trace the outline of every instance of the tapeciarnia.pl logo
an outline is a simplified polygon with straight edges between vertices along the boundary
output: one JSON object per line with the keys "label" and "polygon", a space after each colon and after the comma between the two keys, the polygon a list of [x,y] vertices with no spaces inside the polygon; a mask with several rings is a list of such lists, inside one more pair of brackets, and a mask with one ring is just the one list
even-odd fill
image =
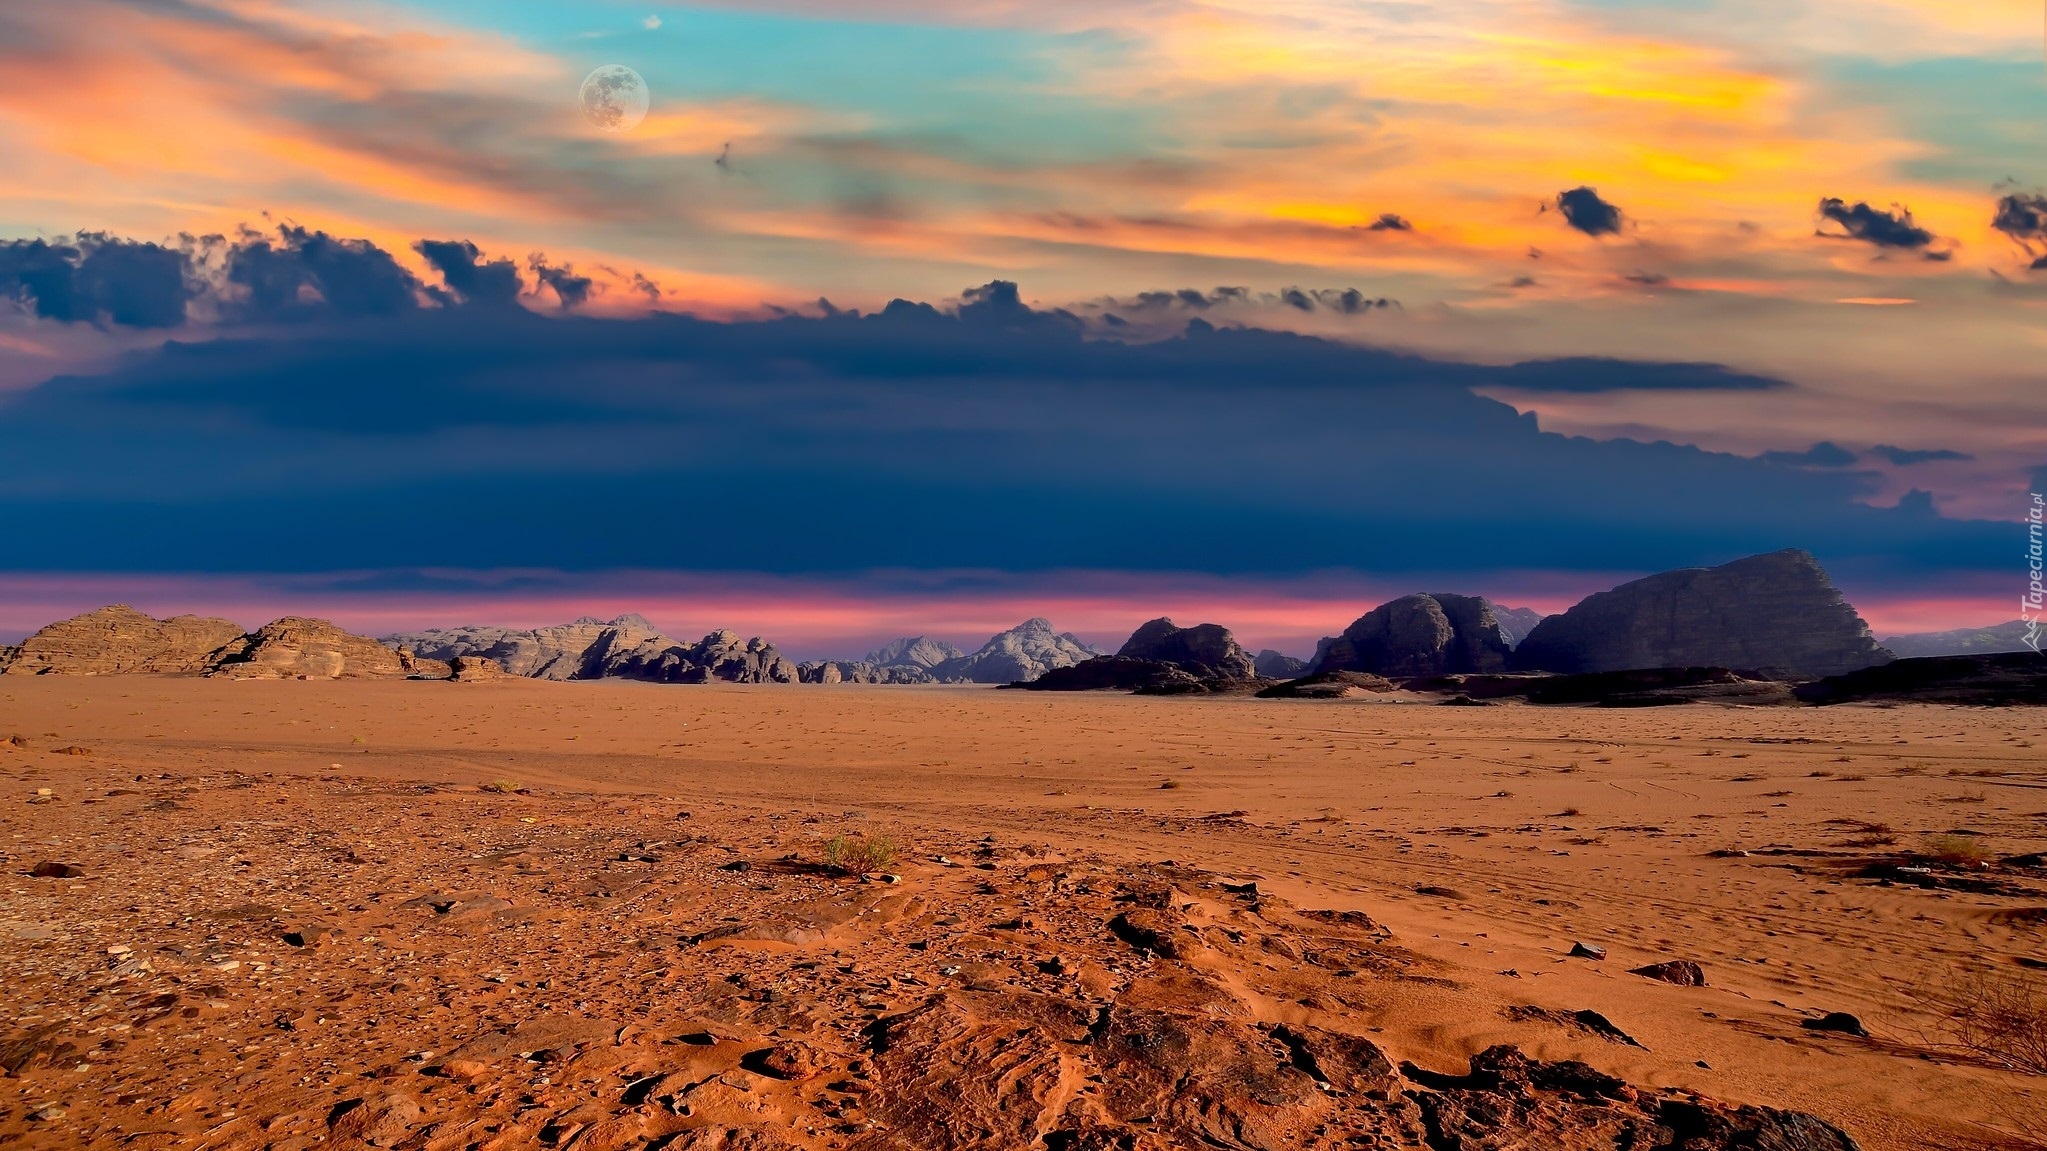
{"label": "tapeciarnia.pl logo", "polygon": [[2021,619],[2027,626],[2021,641],[2038,654],[2042,649],[2042,620],[2047,611],[2047,587],[2043,587],[2043,570],[2047,570],[2047,564],[2043,564],[2043,525],[2043,514],[2047,514],[2047,504],[2043,504],[2042,493],[2031,493],[2031,502],[2027,515],[2029,545],[2027,555],[2027,561],[2030,579],[2026,595],[2022,598]]}

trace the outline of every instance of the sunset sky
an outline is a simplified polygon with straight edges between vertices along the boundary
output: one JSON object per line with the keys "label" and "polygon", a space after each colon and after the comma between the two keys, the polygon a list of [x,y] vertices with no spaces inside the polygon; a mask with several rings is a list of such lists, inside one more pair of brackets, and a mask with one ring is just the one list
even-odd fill
{"label": "sunset sky", "polygon": [[[0,6],[0,573],[0,639],[116,598],[159,613],[319,611],[373,629],[642,611],[679,635],[737,626],[802,655],[855,655],[895,633],[925,631],[968,644],[1034,613],[1107,643],[1152,614],[1197,615],[1298,654],[1380,600],[1413,590],[1467,591],[1553,610],[1632,575],[1795,545],[1815,551],[1881,633],[1998,622],[2018,615],[2025,500],[2047,473],[2047,73],[2041,0],[735,0],[728,3],[74,0]],[[632,132],[600,132],[577,106],[582,76],[606,63],[644,74],[653,107]]]}

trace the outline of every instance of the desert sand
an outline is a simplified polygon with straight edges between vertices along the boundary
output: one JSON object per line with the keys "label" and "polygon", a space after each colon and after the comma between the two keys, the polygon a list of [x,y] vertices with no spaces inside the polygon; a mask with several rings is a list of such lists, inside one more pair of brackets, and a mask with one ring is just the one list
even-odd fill
{"label": "desert sand", "polygon": [[[2027,1146],[2047,1106],[2041,1080],[1951,1048],[1912,994],[1961,964],[2022,973],[2047,958],[2047,888],[2019,876],[1982,891],[1882,882],[1860,872],[1956,829],[2001,858],[2047,850],[2047,713],[1939,707],[1597,709],[1031,694],[971,688],[658,686],[623,683],[272,682],[36,677],[0,683],[0,1143],[30,1147],[1170,1147],[1192,1129],[1217,1146],[1421,1146],[1422,1112],[1442,1113],[1475,1054],[1510,1043],[1538,1061],[1579,1060],[1638,1089],[1544,1112],[1504,1147],[1598,1146],[1596,1127],[1660,1090],[1814,1114],[1874,1149]],[[893,881],[836,876],[815,865],[836,835],[894,839]],[[1668,959],[1701,963],[1707,986],[1675,986],[1629,972]],[[1194,1112],[1218,1076],[1235,1076],[1243,1106]],[[1133,1030],[1168,1018],[1171,1058],[1147,1056]],[[1867,1037],[1803,1027],[1830,1011],[1859,1016]],[[46,863],[75,864],[79,876],[31,876]],[[1593,1010],[1631,1043],[1577,1018]]]}

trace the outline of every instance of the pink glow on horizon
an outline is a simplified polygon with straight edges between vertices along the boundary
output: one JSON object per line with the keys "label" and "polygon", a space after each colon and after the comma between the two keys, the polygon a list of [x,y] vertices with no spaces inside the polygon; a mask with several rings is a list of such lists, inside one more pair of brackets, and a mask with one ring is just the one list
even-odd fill
{"label": "pink glow on horizon", "polygon": [[[461,582],[457,589],[348,586],[377,573],[270,576],[0,575],[0,639],[15,640],[50,622],[119,601],[159,617],[186,613],[224,616],[250,628],[284,615],[314,615],[373,636],[467,624],[530,627],[637,612],[677,639],[693,639],[719,627],[768,638],[794,658],[854,658],[897,636],[926,634],[972,650],[992,635],[1037,615],[1099,647],[1112,650],[1140,623],[1163,614],[1182,624],[1213,622],[1228,626],[1252,652],[1269,647],[1302,657],[1373,606],[1419,588],[1453,589],[1554,613],[1637,573],[1528,572],[1452,578],[1326,573],[1290,578],[1087,572],[1000,577],[986,573],[885,574],[845,578],[633,572],[571,577],[556,573],[422,573]],[[1994,624],[2017,616],[2017,602],[2001,603],[2002,588],[1962,586],[1945,595],[1846,591],[1879,636]]]}

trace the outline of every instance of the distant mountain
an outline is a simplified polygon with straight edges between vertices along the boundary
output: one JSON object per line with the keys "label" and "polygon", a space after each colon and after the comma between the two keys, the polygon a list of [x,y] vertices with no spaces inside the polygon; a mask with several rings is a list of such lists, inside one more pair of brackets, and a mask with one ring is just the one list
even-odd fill
{"label": "distant mountain", "polygon": [[953,644],[923,636],[898,638],[868,654],[863,662],[878,668],[908,666],[927,670],[949,660],[961,658],[965,654]]}
{"label": "distant mountain", "polygon": [[798,682],[798,667],[760,637],[744,641],[732,630],[715,631],[693,644],[668,638],[641,615],[628,613],[608,621],[586,616],[568,624],[529,630],[491,627],[462,627],[384,637],[388,646],[411,650],[420,658],[447,661],[463,655],[494,659],[511,675],[550,680],[621,678],[680,683],[727,682]]}
{"label": "distant mountain", "polygon": [[1763,671],[1805,677],[1835,675],[1891,661],[1893,654],[1876,643],[1867,625],[1834,585],[1814,555],[1795,549],[1744,558],[1715,568],[1694,568],[1656,574],[1589,597],[1562,614],[1543,619],[1514,652],[1517,669],[1577,673],[1659,668],[1712,667]]}
{"label": "distant mountain", "polygon": [[1159,617],[1140,626],[1116,654],[1121,657],[1170,663],[1196,676],[1239,679],[1256,677],[1255,661],[1227,629],[1215,624],[1201,624],[1184,628],[1176,626],[1169,618]]}
{"label": "distant mountain", "polygon": [[798,665],[799,682],[810,684],[858,683],[863,684],[914,684],[935,682],[928,669],[909,663],[897,663],[884,666],[868,661],[811,661]]}
{"label": "distant mountain", "polygon": [[1546,615],[1532,608],[1511,608],[1487,601],[1501,629],[1505,634],[1510,647],[1517,647]]}
{"label": "distant mountain", "polygon": [[2016,620],[1988,627],[1955,629],[1950,631],[1906,634],[1883,639],[1881,644],[1902,658],[1942,657],[2004,653],[2035,650],[2023,642],[2031,626],[2025,620]]}
{"label": "distant mountain", "polygon": [[1307,661],[1286,655],[1274,649],[1263,649],[1255,657],[1255,669],[1258,676],[1271,679],[1290,680],[1305,675],[1308,665]]}
{"label": "distant mountain", "polygon": [[1040,616],[994,636],[974,653],[948,659],[930,669],[933,677],[942,682],[1005,683],[1032,681],[1054,668],[1068,667],[1101,654],[1069,633],[1055,633],[1049,621]]}
{"label": "distant mountain", "polygon": [[1354,622],[1342,635],[1323,640],[1308,673],[1318,675],[1342,671],[1392,677],[1498,672],[1507,670],[1511,645],[1490,603],[1479,597],[1437,593],[1405,596],[1381,605]]}

